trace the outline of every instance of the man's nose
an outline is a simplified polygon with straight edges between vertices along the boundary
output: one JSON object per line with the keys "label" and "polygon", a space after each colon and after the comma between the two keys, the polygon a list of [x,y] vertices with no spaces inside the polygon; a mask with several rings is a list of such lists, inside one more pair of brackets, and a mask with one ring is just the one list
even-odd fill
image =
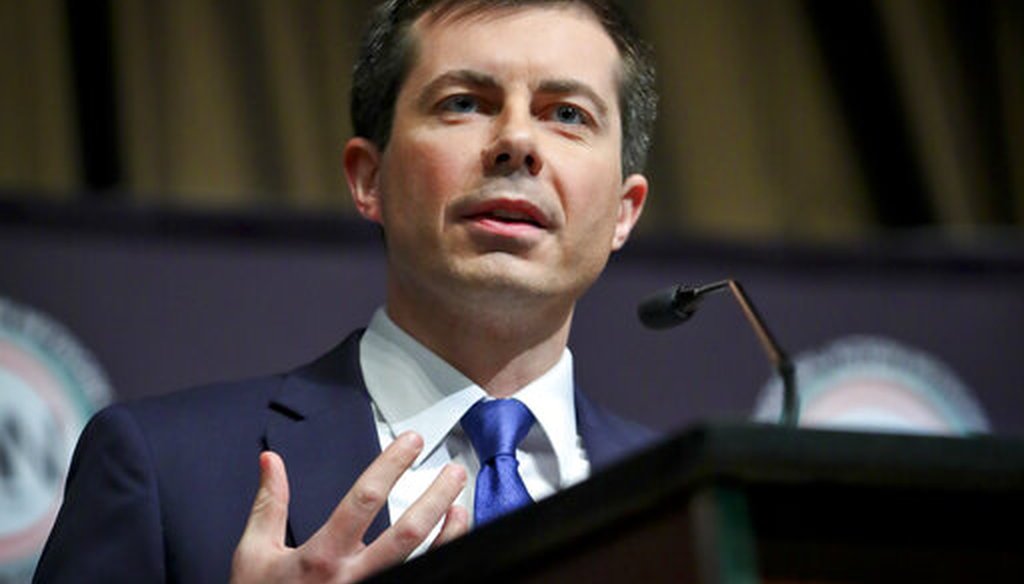
{"label": "man's nose", "polygon": [[484,151],[484,164],[489,174],[507,175],[520,171],[525,171],[534,176],[538,175],[544,166],[539,152],[532,115],[527,109],[510,109],[503,112],[495,119],[496,127],[494,140]]}

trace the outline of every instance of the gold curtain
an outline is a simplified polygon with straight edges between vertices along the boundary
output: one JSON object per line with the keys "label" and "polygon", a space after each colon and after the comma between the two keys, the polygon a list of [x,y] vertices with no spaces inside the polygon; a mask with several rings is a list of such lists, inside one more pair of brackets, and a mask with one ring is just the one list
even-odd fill
{"label": "gold curtain", "polygon": [[[929,193],[941,223],[952,229],[962,231],[999,220],[991,203],[994,189],[1000,188],[991,170],[993,153],[985,149],[978,122],[972,112],[978,105],[972,102],[970,69],[988,64],[964,61],[954,50],[950,35],[956,16],[943,9],[943,4],[922,0],[877,0],[904,98],[918,158],[922,163]],[[998,117],[1004,120],[1005,153],[1010,197],[1015,199],[1015,223],[1024,223],[1024,27],[1020,9],[1013,2],[991,3],[994,18],[995,70],[1002,89]]]}
{"label": "gold curtain", "polygon": [[31,190],[39,196],[51,198],[69,198],[81,181],[77,150],[76,116],[67,46],[67,31],[62,2],[58,0],[39,0],[30,2],[0,1],[0,186]]}
{"label": "gold curtain", "polygon": [[284,203],[294,207],[345,208],[348,203],[340,162],[341,147],[349,132],[347,109],[348,74],[363,16],[342,2],[277,0],[210,2],[206,0],[115,0],[113,9],[124,158],[126,188],[143,200],[194,205],[263,205]]}
{"label": "gold curtain", "polygon": [[[349,133],[347,106],[349,71],[369,2],[322,0],[112,0],[113,47],[122,172],[120,189],[142,203],[196,206],[261,206],[349,211],[350,205],[341,171],[340,150]],[[663,104],[651,167],[653,191],[643,229],[743,238],[774,237],[816,240],[847,239],[871,235],[877,225],[866,178],[805,4],[806,0],[651,0],[629,3],[639,25],[656,46]],[[943,225],[974,227],[1000,221],[990,191],[1009,186],[1015,223],[1024,223],[1024,47],[1020,8],[994,1],[996,41],[1005,151],[983,150],[966,81],[970,66],[955,55],[947,4],[926,0],[874,0],[896,76],[929,196]],[[0,185],[68,192],[83,186],[62,1],[14,2],[0,1],[0,117]],[[993,180],[991,156],[1002,156],[1009,182]]]}
{"label": "gold curtain", "polygon": [[658,184],[654,196],[673,199],[671,223],[684,229],[736,237],[783,236],[832,239],[857,235],[869,225],[866,193],[835,99],[825,78],[824,66],[812,40],[807,21],[796,0],[753,2],[742,0],[655,0],[647,11],[645,22],[656,45],[662,82],[662,112],[657,157]]}

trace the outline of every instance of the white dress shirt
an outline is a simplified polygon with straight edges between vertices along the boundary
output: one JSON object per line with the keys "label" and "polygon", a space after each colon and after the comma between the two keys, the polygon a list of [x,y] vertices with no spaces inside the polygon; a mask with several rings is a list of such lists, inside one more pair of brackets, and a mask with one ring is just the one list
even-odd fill
{"label": "white dress shirt", "polygon": [[[454,462],[465,467],[468,473],[467,486],[456,501],[472,513],[474,487],[479,464],[470,442],[459,424],[461,417],[475,402],[488,397],[484,390],[394,324],[383,309],[378,308],[361,340],[360,349],[361,368],[373,406],[380,445],[383,450],[401,433],[411,429],[422,436],[425,447],[410,469],[398,481],[388,498],[391,523],[396,522],[410,505],[425,491],[446,463]],[[530,409],[537,421],[517,450],[521,476],[530,495],[536,501],[587,478],[590,466],[576,428],[572,356],[567,348],[556,365],[513,395]],[[437,533],[440,525],[416,553],[421,553]]]}

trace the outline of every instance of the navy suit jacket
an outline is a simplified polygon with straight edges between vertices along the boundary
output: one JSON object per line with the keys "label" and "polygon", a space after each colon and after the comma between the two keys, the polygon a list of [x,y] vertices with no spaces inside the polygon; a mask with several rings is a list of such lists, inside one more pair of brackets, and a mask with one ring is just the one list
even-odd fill
{"label": "navy suit jacket", "polygon": [[[359,361],[359,332],[355,332],[324,357],[292,372],[258,379],[201,388],[137,402],[114,405],[98,413],[85,428],[70,466],[64,502],[35,574],[35,582],[218,582],[228,582],[232,555],[245,525],[258,484],[258,454],[266,448],[280,453],[285,461],[291,493],[287,539],[290,545],[301,544],[321,526],[360,474],[381,451]],[[610,415],[576,392],[577,426],[594,471],[647,444],[654,437],[650,431]],[[364,538],[370,542],[389,525],[386,509],[379,514]]]}

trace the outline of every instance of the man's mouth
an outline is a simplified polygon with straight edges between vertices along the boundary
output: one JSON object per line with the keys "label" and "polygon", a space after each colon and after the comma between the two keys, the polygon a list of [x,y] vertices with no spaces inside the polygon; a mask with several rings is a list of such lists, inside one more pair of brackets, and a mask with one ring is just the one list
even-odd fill
{"label": "man's mouth", "polygon": [[470,218],[475,219],[489,219],[503,223],[510,224],[527,224],[535,227],[542,228],[542,224],[531,216],[529,213],[509,209],[499,208],[491,211],[475,214]]}
{"label": "man's mouth", "polygon": [[487,221],[510,226],[523,226],[541,229],[548,229],[550,222],[544,213],[528,201],[518,200],[492,200],[476,206],[466,214],[465,218],[474,221]]}

